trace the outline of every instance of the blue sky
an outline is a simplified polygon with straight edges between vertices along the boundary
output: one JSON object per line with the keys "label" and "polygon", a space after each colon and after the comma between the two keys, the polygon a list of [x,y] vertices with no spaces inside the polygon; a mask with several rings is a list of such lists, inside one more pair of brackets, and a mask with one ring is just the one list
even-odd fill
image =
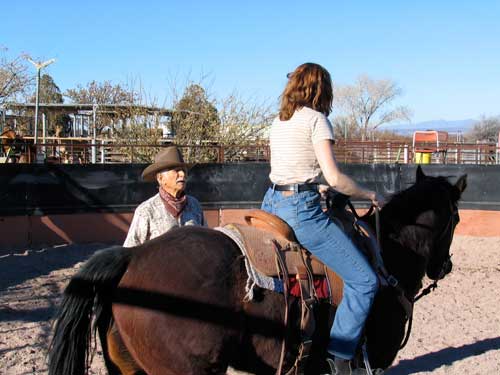
{"label": "blue sky", "polygon": [[8,1],[1,5],[0,46],[7,47],[10,57],[25,52],[40,60],[56,57],[58,61],[46,70],[63,91],[92,80],[110,80],[115,83],[140,80],[146,92],[167,105],[172,80],[182,83],[189,78],[196,80],[208,73],[211,91],[220,98],[235,90],[244,97],[275,104],[286,81],[285,75],[299,64],[308,61],[320,63],[328,69],[337,84],[350,84],[362,73],[376,79],[389,78],[395,80],[405,93],[396,104],[407,105],[413,112],[413,122],[439,119],[454,120],[500,114],[500,1],[395,1],[318,1],[314,2],[276,1],[105,1]]}

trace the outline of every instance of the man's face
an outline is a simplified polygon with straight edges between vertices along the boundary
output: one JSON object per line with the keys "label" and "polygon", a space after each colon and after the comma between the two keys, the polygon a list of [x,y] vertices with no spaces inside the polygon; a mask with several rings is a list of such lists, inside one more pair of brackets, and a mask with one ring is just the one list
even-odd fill
{"label": "man's face", "polygon": [[167,192],[173,196],[176,197],[180,196],[185,189],[186,184],[187,172],[183,167],[176,168],[160,172],[157,175],[157,180],[160,186]]}

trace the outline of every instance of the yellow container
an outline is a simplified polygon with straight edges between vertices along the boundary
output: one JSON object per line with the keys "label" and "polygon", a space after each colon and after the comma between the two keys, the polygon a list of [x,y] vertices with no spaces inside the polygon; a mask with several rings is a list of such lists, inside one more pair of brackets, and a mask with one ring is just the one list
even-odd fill
{"label": "yellow container", "polygon": [[416,152],[415,155],[415,163],[420,164],[430,164],[431,162],[431,157],[432,153],[424,152]]}

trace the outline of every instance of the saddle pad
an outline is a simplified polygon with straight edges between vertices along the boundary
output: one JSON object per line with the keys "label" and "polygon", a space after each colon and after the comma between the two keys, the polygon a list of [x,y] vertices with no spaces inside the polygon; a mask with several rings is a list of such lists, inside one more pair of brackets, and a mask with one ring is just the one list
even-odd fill
{"label": "saddle pad", "polygon": [[249,260],[254,268],[261,273],[267,276],[274,277],[281,277],[280,272],[276,262],[276,248],[279,250],[286,265],[288,271],[292,276],[299,269],[304,268],[304,260],[310,265],[314,275],[325,275],[325,266],[317,259],[313,257],[308,253],[301,254],[302,248],[295,242],[291,242],[284,237],[255,227],[237,224],[229,224],[230,228],[239,232],[243,240]]}
{"label": "saddle pad", "polygon": [[[326,278],[321,276],[314,276],[314,286],[316,297],[319,299],[330,299],[330,292],[328,282]],[[300,288],[298,280],[294,277],[289,277],[289,291],[290,295],[300,298],[301,296]]]}

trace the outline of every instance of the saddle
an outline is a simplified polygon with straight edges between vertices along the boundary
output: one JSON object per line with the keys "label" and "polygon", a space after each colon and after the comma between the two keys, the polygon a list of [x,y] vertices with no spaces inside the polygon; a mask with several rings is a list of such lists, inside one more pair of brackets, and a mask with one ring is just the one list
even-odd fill
{"label": "saddle", "polygon": [[308,284],[316,277],[326,277],[329,284],[332,304],[338,305],[342,298],[343,282],[337,275],[298,243],[290,226],[280,218],[265,211],[256,209],[244,211],[244,220],[246,224],[231,224],[231,228],[238,231],[242,238],[246,249],[249,262],[258,272],[266,276],[283,278],[286,285],[289,276],[295,277],[299,283],[301,294],[310,293],[304,299],[314,298],[314,287]]}
{"label": "saddle", "polygon": [[[341,278],[299,244],[291,227],[282,219],[263,210],[251,209],[242,214],[245,224],[230,224],[231,230],[237,231],[243,240],[248,260],[257,271],[266,276],[282,278],[285,289],[285,302],[287,298],[289,277],[294,275],[299,284],[302,309],[300,325],[301,329],[302,341],[295,364],[288,374],[300,374],[305,364],[312,344],[311,339],[315,329],[313,307],[317,300],[315,293],[314,282],[314,277],[324,277],[328,282],[330,293],[330,303],[334,306],[338,306],[341,302],[343,290],[343,283]],[[375,254],[373,247],[377,245],[367,226],[357,226],[355,216],[343,208],[334,212],[334,216],[331,217],[355,243],[360,249],[368,254]],[[280,362],[280,369],[277,373],[281,374],[282,359]],[[283,358],[285,342],[283,342],[282,358]],[[285,306],[288,310],[288,301]],[[287,322],[285,317],[285,327]]]}

